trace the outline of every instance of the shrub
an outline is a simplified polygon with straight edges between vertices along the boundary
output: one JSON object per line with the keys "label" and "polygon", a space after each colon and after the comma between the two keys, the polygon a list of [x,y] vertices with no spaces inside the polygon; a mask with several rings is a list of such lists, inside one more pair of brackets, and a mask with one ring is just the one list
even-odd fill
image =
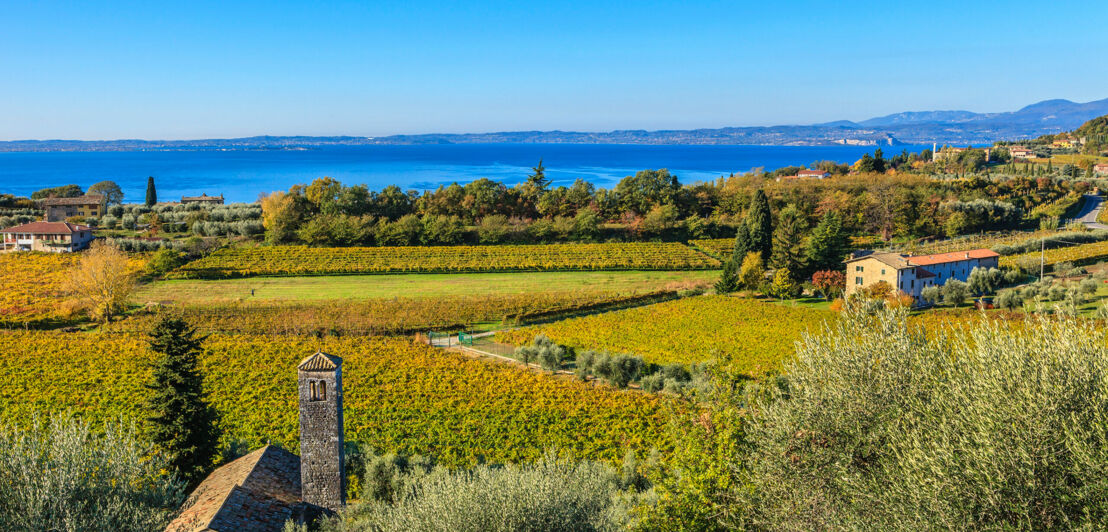
{"label": "shrub", "polygon": [[653,393],[659,392],[665,387],[666,381],[665,377],[660,373],[656,373],[640,378],[640,384],[641,388],[644,392]]}
{"label": "shrub", "polygon": [[996,304],[1001,308],[1008,310],[1015,310],[1023,307],[1023,299],[1019,291],[1012,289],[1000,292],[996,300]]}
{"label": "shrub", "polygon": [[1103,472],[1108,466],[1108,348],[1104,332],[1094,323],[1066,319],[1029,322],[1021,329],[982,320],[969,334],[968,341],[929,340],[921,328],[908,328],[906,312],[886,311],[872,317],[848,310],[848,316],[819,336],[803,339],[779,381],[760,386],[745,396],[756,405],[748,413],[744,442],[752,451],[737,454],[728,465],[743,479],[727,492],[732,507],[749,513],[732,517],[731,526],[793,530],[867,529],[872,530],[975,529],[986,523],[994,529],[1095,529],[1108,519]]}
{"label": "shrub", "polygon": [[951,278],[943,286],[941,290],[943,302],[953,306],[958,306],[964,303],[968,295],[968,288],[965,282]]}
{"label": "shrub", "polygon": [[925,287],[921,291],[921,299],[930,304],[938,304],[942,296],[940,287],[933,285]]}
{"label": "shrub", "polygon": [[638,378],[644,364],[640,357],[624,354],[608,354],[604,353],[596,357],[593,364],[593,371],[596,376],[605,380],[610,384],[618,388],[626,388],[630,383]]}
{"label": "shrub", "polygon": [[355,530],[372,530],[384,532],[451,530],[460,532],[561,531],[622,531],[627,525],[614,506],[622,477],[606,465],[589,462],[565,462],[548,455],[531,465],[482,466],[467,471],[451,472],[441,470],[410,480],[402,497],[393,504],[372,502],[352,507],[340,517],[323,524],[322,531]]}
{"label": "shrub", "polygon": [[0,427],[0,530],[73,530],[149,531],[163,529],[185,497],[182,483],[160,471],[165,465],[137,435],[134,427],[112,423],[94,433],[85,422],[58,415],[45,426],[34,419],[27,428]]}

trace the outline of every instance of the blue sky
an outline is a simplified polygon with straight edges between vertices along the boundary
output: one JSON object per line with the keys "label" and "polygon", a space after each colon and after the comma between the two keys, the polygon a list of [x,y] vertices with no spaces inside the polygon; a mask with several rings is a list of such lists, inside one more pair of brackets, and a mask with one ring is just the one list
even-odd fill
{"label": "blue sky", "polygon": [[1085,101],[1108,97],[1108,33],[1100,27],[1108,17],[1108,1],[907,2],[789,1],[770,2],[546,1],[202,2],[0,2],[0,139],[59,138],[84,139],[133,138],[165,139],[275,135],[357,135],[545,129],[586,130],[690,128],[858,120],[904,110],[958,109],[1006,112],[1049,97]]}

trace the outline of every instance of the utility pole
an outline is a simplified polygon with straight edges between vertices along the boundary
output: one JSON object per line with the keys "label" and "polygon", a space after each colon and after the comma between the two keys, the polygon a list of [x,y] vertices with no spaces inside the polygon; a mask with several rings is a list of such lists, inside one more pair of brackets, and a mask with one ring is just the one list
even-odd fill
{"label": "utility pole", "polygon": [[1040,275],[1039,280],[1042,281],[1045,271],[1045,235],[1041,240],[1041,256],[1040,271]]}

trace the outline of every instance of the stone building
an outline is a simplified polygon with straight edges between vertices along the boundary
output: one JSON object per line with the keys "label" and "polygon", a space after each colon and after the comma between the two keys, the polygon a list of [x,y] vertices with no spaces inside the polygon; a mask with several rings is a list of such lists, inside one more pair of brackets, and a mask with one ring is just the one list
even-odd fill
{"label": "stone building", "polygon": [[302,500],[336,512],[345,504],[343,414],[342,399],[341,358],[318,352],[298,365],[298,373]]}
{"label": "stone building", "polygon": [[106,199],[103,195],[85,195],[80,197],[58,198],[49,198],[41,200],[40,204],[45,212],[44,222],[61,222],[73,217],[99,217],[105,213]]}
{"label": "stone building", "polygon": [[894,291],[911,296],[919,301],[923,289],[929,286],[941,286],[951,278],[965,282],[974,268],[999,268],[999,254],[989,249],[975,249],[973,250],[926,255],[915,255],[886,252],[858,251],[846,260],[846,295],[849,296],[858,291],[883,281],[887,283]]}
{"label": "stone building", "polygon": [[222,193],[218,196],[209,196],[205,193],[200,196],[188,197],[184,195],[181,199],[181,204],[188,204],[195,203],[199,204],[220,205],[224,204],[224,199]]}
{"label": "stone building", "polygon": [[166,528],[166,532],[280,532],[288,521],[309,522],[323,514],[338,511],[345,504],[341,358],[318,351],[299,363],[297,369],[298,379],[301,457],[271,444],[216,469],[191,493],[178,517]]}

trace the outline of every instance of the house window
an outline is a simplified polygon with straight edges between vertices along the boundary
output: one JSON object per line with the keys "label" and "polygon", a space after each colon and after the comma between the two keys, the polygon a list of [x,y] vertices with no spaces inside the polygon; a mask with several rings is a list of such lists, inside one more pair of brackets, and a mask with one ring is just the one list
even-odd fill
{"label": "house window", "polygon": [[885,269],[881,269],[881,274],[883,277],[886,273],[886,270]]}
{"label": "house window", "polygon": [[326,381],[310,381],[310,401],[326,401]]}
{"label": "house window", "polygon": [[861,276],[855,278],[856,285],[862,285],[863,283],[863,277],[859,277]]}

